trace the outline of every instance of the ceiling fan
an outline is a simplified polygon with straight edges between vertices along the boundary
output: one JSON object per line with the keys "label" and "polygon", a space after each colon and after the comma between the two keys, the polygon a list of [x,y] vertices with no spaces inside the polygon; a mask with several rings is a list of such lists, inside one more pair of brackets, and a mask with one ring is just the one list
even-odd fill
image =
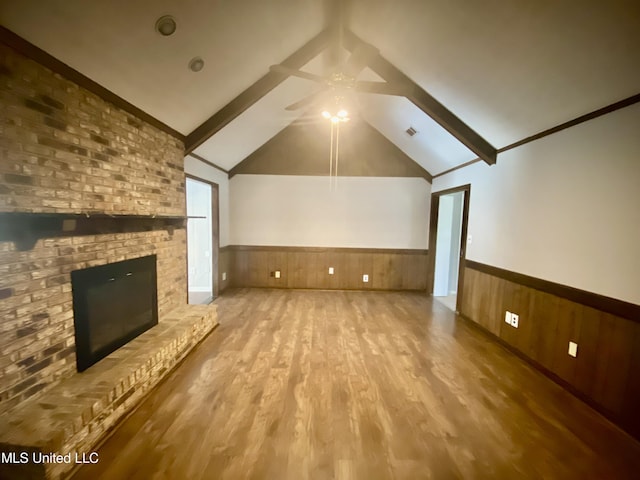
{"label": "ceiling fan", "polygon": [[357,92],[401,96],[408,94],[407,88],[402,85],[384,82],[357,80],[358,75],[367,67],[369,61],[379,53],[378,49],[368,44],[360,44],[351,54],[343,64],[328,74],[324,76],[291,68],[281,64],[272,65],[269,70],[312,81],[322,85],[319,90],[288,106],[284,110],[293,111],[310,106],[329,94],[334,99],[334,103],[339,104],[341,99],[352,92]]}

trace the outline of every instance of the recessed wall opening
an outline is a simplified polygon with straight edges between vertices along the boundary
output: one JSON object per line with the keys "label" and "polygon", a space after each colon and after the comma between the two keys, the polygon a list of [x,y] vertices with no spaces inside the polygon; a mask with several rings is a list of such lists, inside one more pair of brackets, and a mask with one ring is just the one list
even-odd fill
{"label": "recessed wall opening", "polygon": [[219,247],[218,222],[218,185],[188,176],[186,184],[187,227],[188,303],[193,304],[208,304],[218,295],[218,251]]}
{"label": "recessed wall opening", "polygon": [[428,273],[427,292],[433,295],[437,301],[453,311],[459,311],[461,291],[463,283],[464,261],[466,254],[466,243],[470,185],[432,194],[431,205],[429,242],[430,264]]}
{"label": "recessed wall opening", "polygon": [[452,310],[456,311],[456,304],[458,285],[458,274],[460,261],[462,219],[462,212],[464,192],[458,192],[441,196],[439,204],[436,243],[434,283],[433,296],[439,301]]}

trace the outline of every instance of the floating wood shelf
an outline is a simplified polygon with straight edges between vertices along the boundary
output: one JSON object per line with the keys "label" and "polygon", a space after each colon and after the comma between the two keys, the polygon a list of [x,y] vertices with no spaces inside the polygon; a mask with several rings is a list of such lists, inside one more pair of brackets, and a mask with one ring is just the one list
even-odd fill
{"label": "floating wood shelf", "polygon": [[186,216],[119,215],[112,215],[100,213],[90,214],[56,213],[4,212],[0,212],[0,241],[13,241],[19,250],[28,250],[33,248],[38,239],[66,236],[74,236],[98,234],[119,233],[161,230],[167,230],[172,234],[175,228],[184,228],[186,221]]}

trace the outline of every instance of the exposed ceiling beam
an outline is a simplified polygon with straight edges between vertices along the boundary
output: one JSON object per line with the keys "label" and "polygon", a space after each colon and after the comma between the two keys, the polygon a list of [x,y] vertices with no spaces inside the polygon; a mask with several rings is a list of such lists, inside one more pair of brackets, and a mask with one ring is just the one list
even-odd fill
{"label": "exposed ceiling beam", "polygon": [[341,60],[341,55],[342,41],[341,37],[345,20],[345,9],[343,0],[325,0],[324,6],[325,8],[325,24],[327,29],[330,30],[330,42],[325,59],[326,63],[325,66],[334,69],[338,66]]}
{"label": "exposed ceiling beam", "polygon": [[[409,100],[488,164],[492,165],[496,163],[497,151],[493,146],[428,93],[381,55],[377,54],[369,59],[368,66],[378,75],[391,84],[406,85],[410,93],[405,97]],[[344,30],[344,47],[353,52],[358,45],[366,43],[349,30]]]}
{"label": "exposed ceiling beam", "polygon": [[[185,154],[189,154],[195,149],[241,114],[285,80],[289,75],[272,70],[262,77],[232,100],[188,135],[185,144]],[[331,34],[330,29],[325,29],[284,60],[280,64],[295,69],[299,69],[323,51],[330,44]]]}

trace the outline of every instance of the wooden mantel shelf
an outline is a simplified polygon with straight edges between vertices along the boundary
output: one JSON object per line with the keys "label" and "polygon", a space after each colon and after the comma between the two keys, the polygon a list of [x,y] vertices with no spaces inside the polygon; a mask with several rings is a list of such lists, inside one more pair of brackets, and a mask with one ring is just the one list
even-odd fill
{"label": "wooden mantel shelf", "polygon": [[34,246],[38,239],[65,236],[72,236],[100,234],[148,231],[166,229],[171,234],[177,228],[184,228],[187,217],[183,216],[108,214],[102,213],[46,213],[24,212],[0,212],[0,241],[13,241],[19,250],[29,250]]}

